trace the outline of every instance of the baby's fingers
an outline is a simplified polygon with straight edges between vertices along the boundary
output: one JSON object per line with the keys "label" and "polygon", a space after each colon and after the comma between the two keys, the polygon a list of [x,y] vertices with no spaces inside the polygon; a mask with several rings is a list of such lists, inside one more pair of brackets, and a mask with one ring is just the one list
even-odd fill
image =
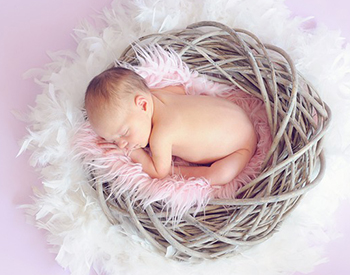
{"label": "baby's fingers", "polygon": [[123,153],[123,150],[119,148],[116,144],[104,142],[103,141],[101,142],[96,142],[97,146],[101,149],[103,149],[105,155],[107,155],[119,153],[119,154]]}
{"label": "baby's fingers", "polygon": [[105,155],[120,154],[124,154],[124,151],[123,150],[118,148],[119,149],[111,148],[109,149],[105,149],[104,154]]}
{"label": "baby's fingers", "polygon": [[99,142],[97,143],[98,147],[99,147],[103,149],[119,149],[119,148],[116,144],[108,143]]}

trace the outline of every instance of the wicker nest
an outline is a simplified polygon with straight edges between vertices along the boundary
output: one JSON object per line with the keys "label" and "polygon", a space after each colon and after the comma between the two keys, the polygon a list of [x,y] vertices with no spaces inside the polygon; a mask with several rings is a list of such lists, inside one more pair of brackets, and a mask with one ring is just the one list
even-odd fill
{"label": "wicker nest", "polygon": [[[139,205],[131,205],[127,195],[123,197],[115,198],[109,194],[105,183],[96,184],[102,208],[113,225],[126,219],[156,250],[165,255],[168,247],[173,247],[170,257],[178,260],[211,259],[234,254],[238,246],[248,246],[257,244],[269,238],[278,228],[281,223],[296,206],[304,194],[318,183],[322,177],[325,163],[323,158],[321,142],[330,121],[330,109],[321,99],[315,90],[296,70],[291,58],[280,48],[261,43],[256,36],[245,30],[233,29],[216,22],[201,22],[189,26],[183,30],[151,35],[140,38],[139,45],[158,44],[165,49],[170,47],[177,52],[189,67],[212,80],[237,86],[244,91],[261,99],[265,105],[271,131],[273,142],[259,176],[237,192],[236,200],[213,200],[197,214],[193,216],[194,209],[185,215],[179,223],[167,222],[163,201],[159,201],[144,209]],[[120,60],[138,66],[134,51],[129,46],[121,56]]]}

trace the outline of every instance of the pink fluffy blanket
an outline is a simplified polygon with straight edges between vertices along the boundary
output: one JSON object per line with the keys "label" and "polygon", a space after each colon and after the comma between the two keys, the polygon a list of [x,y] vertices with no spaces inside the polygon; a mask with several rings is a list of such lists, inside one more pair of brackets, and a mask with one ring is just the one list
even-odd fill
{"label": "pink fluffy blanket", "polygon": [[[128,195],[133,203],[137,201],[145,207],[156,201],[162,201],[170,218],[179,218],[191,208],[196,206],[198,210],[212,199],[218,198],[223,199],[233,199],[237,190],[248,183],[258,175],[267,152],[271,144],[271,136],[264,105],[262,101],[246,93],[231,85],[220,84],[209,80],[195,71],[191,71],[188,67],[173,50],[166,51],[157,45],[146,50],[137,48],[137,56],[140,65],[134,67],[127,64],[117,64],[133,70],[142,76],[150,88],[160,88],[172,85],[184,85],[187,94],[196,95],[219,96],[232,101],[240,106],[246,111],[254,125],[258,138],[257,150],[255,154],[242,172],[231,182],[222,186],[212,186],[203,178],[197,178],[185,179],[179,175],[174,175],[161,179],[152,179],[143,171],[141,165],[137,163],[133,163],[127,155],[117,154],[105,154],[104,150],[97,146],[98,138],[87,122],[79,130],[76,139],[77,156],[81,158],[89,173],[93,174],[95,179],[103,183],[108,182],[113,196]],[[183,160],[173,157],[173,165],[188,165]]]}

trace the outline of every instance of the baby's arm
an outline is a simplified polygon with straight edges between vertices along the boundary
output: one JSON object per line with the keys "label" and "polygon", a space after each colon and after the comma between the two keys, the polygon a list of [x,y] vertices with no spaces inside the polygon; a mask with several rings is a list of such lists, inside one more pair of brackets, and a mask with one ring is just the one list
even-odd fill
{"label": "baby's arm", "polygon": [[[169,174],[171,170],[172,156],[172,144],[162,135],[158,133],[157,135],[152,135],[150,142],[150,148],[152,153],[152,157],[142,148],[134,150],[130,152],[130,157],[133,162],[141,164],[144,172],[146,172],[150,177],[155,178],[163,178]],[[126,153],[124,149],[120,149],[115,143],[111,143],[101,139],[97,143],[100,148],[105,149],[105,153],[108,154],[115,152],[124,154]]]}
{"label": "baby's arm", "polygon": [[186,178],[195,177],[204,177],[209,181],[211,185],[222,185],[228,183],[234,179],[245,167],[249,161],[252,155],[251,151],[246,149],[241,149],[219,160],[212,163],[210,167],[204,166],[193,167],[189,167],[183,166],[175,167],[175,172],[180,174]]}
{"label": "baby's arm", "polygon": [[147,173],[150,177],[155,178],[163,178],[167,176],[170,172],[171,168],[172,156],[172,145],[167,139],[162,137],[161,133],[153,134],[150,141],[150,147],[152,155],[151,157],[147,152],[142,149],[138,149],[131,152],[130,156],[133,162],[142,164],[143,171]]}

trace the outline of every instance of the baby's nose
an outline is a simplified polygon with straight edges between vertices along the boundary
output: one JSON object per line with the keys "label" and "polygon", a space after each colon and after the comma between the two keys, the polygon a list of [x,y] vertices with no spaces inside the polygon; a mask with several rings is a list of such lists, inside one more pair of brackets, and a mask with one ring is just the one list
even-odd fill
{"label": "baby's nose", "polygon": [[128,144],[127,141],[123,140],[121,140],[117,142],[117,146],[121,149],[124,149],[127,145]]}

